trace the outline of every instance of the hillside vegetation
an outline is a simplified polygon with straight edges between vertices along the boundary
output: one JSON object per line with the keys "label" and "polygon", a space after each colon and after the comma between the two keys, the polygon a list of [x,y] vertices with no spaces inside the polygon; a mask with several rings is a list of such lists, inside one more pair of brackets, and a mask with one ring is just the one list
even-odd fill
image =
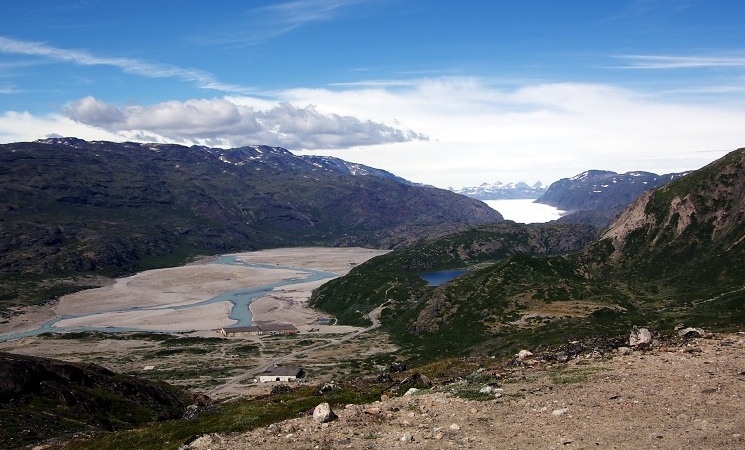
{"label": "hillside vegetation", "polygon": [[[383,304],[382,323],[413,360],[431,360],[447,355],[473,353],[506,354],[526,347],[596,335],[612,336],[625,333],[632,325],[650,325],[657,329],[670,330],[680,321],[719,330],[745,325],[745,224],[745,150],[740,149],[702,169],[643,195],[619,217],[602,236],[580,251],[571,252],[590,242],[580,228],[548,225],[542,230],[555,230],[545,241],[555,243],[560,236],[574,235],[573,246],[526,246],[524,237],[539,230],[533,226],[485,227],[393,252],[362,265],[347,276],[326,284],[314,294],[314,305],[337,314],[350,323],[358,323],[362,313]],[[438,287],[429,287],[418,278],[423,271],[469,266],[481,262],[481,267]],[[484,235],[508,251],[481,252]],[[462,245],[465,236],[470,244]]]}

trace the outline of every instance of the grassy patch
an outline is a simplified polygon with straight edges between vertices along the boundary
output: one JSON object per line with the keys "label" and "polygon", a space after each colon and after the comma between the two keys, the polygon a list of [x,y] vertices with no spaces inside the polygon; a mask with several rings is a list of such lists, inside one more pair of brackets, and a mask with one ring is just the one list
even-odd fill
{"label": "grassy patch", "polygon": [[460,398],[477,401],[484,401],[493,400],[495,397],[494,393],[486,393],[480,392],[484,385],[482,384],[464,383],[462,384],[457,384],[448,386],[447,390],[454,395]]}
{"label": "grassy patch", "polygon": [[66,444],[63,448],[71,450],[96,450],[100,449],[117,450],[139,449],[144,450],[173,450],[193,436],[212,433],[244,432],[282,420],[301,416],[321,402],[328,402],[335,406],[350,403],[367,403],[379,397],[379,392],[375,390],[343,389],[321,397],[317,393],[317,387],[302,387],[287,394],[265,397],[250,401],[227,403],[221,405],[223,412],[200,416],[191,421],[177,420],[158,423],[132,430],[103,434],[87,440],[77,440]]}

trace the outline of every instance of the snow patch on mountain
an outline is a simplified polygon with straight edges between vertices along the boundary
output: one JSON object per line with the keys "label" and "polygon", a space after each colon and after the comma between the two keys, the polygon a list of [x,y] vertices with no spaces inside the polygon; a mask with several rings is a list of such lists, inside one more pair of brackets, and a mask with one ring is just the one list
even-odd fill
{"label": "snow patch on mountain", "polygon": [[505,183],[498,181],[492,184],[484,183],[475,187],[464,187],[460,189],[448,188],[453,192],[473,198],[481,200],[527,199],[536,199],[545,193],[547,186],[539,181],[535,183],[531,186],[524,182],[510,183]]}

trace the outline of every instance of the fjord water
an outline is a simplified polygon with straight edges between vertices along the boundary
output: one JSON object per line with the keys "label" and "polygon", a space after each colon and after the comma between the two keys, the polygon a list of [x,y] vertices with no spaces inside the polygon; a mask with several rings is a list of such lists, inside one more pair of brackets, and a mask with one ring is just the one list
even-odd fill
{"label": "fjord water", "polygon": [[421,278],[428,282],[430,286],[438,286],[441,284],[451,280],[467,272],[467,270],[449,270],[445,271],[442,271],[426,273],[421,275]]}
{"label": "fjord water", "polygon": [[[565,211],[560,210],[551,206],[542,204],[534,203],[535,199],[509,199],[507,200],[485,200],[484,203],[501,213],[506,220],[511,220],[518,223],[543,223],[558,219]],[[428,282],[430,286],[438,286],[459,276],[467,272],[466,270],[447,270],[422,274],[421,278]]]}
{"label": "fjord water", "polygon": [[506,200],[485,200],[484,203],[501,213],[506,220],[510,220],[519,223],[543,223],[558,219],[566,212],[545,204],[534,203],[535,199],[508,199]]}

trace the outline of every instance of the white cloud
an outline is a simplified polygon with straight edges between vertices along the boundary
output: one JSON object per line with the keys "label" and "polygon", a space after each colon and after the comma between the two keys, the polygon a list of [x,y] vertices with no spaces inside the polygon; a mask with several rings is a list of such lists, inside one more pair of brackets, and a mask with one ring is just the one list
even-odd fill
{"label": "white cloud", "polygon": [[223,24],[218,32],[213,31],[198,38],[200,42],[215,44],[248,45],[256,45],[285,34],[310,23],[330,21],[340,19],[349,7],[368,2],[370,0],[291,0],[293,1],[280,2],[249,10],[239,19],[238,23]]}
{"label": "white cloud", "polygon": [[17,112],[11,111],[0,114],[0,142],[18,142],[35,140],[53,135],[79,137],[91,140],[109,140],[114,141],[123,140],[121,136],[102,129],[90,126],[74,121],[58,114],[52,114],[44,116],[39,116],[24,112]]}
{"label": "white cloud", "polygon": [[745,122],[745,106],[734,107],[725,101],[703,105],[679,103],[608,85],[569,83],[540,84],[507,89],[490,86],[486,80],[449,78],[423,81],[408,89],[369,88],[356,90],[302,89],[283,92],[279,96],[296,103],[314,102],[320,110],[360,115],[362,111],[374,120],[399,119],[401,127],[415,129],[430,136],[430,141],[399,144],[387,151],[360,148],[344,152],[343,158],[385,168],[405,177],[443,187],[473,185],[486,181],[553,181],[590,169],[604,169],[618,171],[643,170],[664,173],[698,168],[729,151],[745,144],[745,133],[740,124]]}
{"label": "white cloud", "polygon": [[731,56],[733,57],[717,56],[713,57],[709,56],[681,56],[659,55],[622,55],[618,57],[627,60],[628,64],[625,68],[636,69],[673,69],[696,68],[745,67],[745,57]]}
{"label": "white cloud", "polygon": [[264,144],[281,146],[293,149],[345,148],[363,145],[376,145],[425,138],[419,134],[372,121],[363,121],[354,117],[320,113],[312,106],[300,108],[286,102],[274,103],[269,108],[258,110],[243,99],[243,104],[236,104],[227,99],[199,99],[182,102],[172,101],[149,106],[131,106],[121,107],[102,102],[92,97],[85,97],[69,105],[65,111],[68,118],[84,124],[105,129],[114,133],[126,133],[139,132],[176,141],[212,142],[223,141],[232,145]]}
{"label": "white cloud", "polygon": [[193,83],[200,88],[227,92],[246,93],[253,90],[248,87],[223,83],[216,79],[212,74],[195,69],[183,68],[171,65],[157,64],[130,58],[112,57],[100,57],[83,50],[64,49],[50,46],[43,43],[17,40],[0,36],[0,53],[43,57],[50,60],[65,62],[83,66],[109,66],[118,68],[127,73],[150,78],[174,78]]}
{"label": "white cloud", "polygon": [[[31,140],[52,133],[99,140],[101,135],[123,139],[223,146],[258,144],[281,145],[299,154],[327,154],[385,169],[412,180],[442,187],[474,186],[487,181],[542,181],[548,183],[592,168],[620,171],[640,170],[665,173],[699,168],[729,151],[745,145],[745,105],[727,102],[685,103],[603,84],[560,83],[527,85],[508,89],[477,78],[440,78],[401,83],[366,83],[322,89],[295,89],[269,93],[263,98],[241,97],[163,103],[146,106],[118,106],[88,97],[69,105],[68,117],[0,116],[0,140]],[[419,136],[403,130],[413,130],[429,137],[426,141]]]}

